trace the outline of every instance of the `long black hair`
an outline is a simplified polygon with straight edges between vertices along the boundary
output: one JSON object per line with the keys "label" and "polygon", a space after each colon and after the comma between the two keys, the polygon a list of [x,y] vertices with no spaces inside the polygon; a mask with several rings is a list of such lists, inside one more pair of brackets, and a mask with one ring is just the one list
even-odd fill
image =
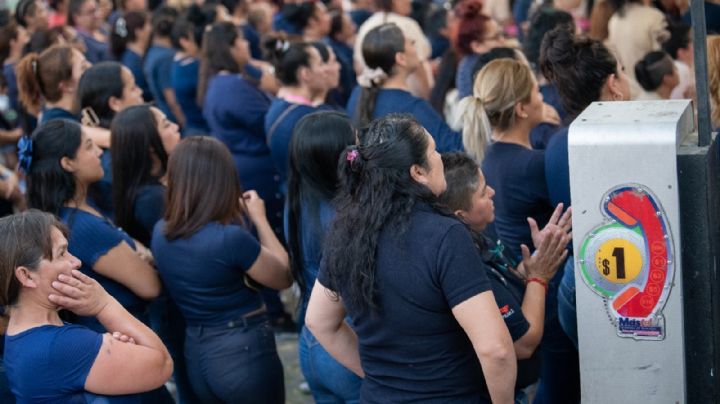
{"label": "long black hair", "polygon": [[34,208],[57,215],[64,204],[74,198],[76,189],[75,179],[73,175],[61,167],[60,160],[64,157],[74,159],[81,144],[82,134],[80,124],[67,120],[50,120],[35,130],[32,136],[31,164],[27,173],[27,194],[29,207]]}
{"label": "long black hair", "polygon": [[288,176],[288,242],[292,273],[305,299],[306,288],[313,286],[306,284],[303,274],[303,261],[308,258],[302,255],[302,245],[308,241],[302,239],[301,227],[309,228],[314,233],[312,241],[321,242],[323,236],[319,208],[321,203],[330,203],[339,187],[338,170],[338,158],[345,148],[355,143],[355,132],[349,119],[345,114],[332,111],[321,111],[304,116],[295,126],[290,144]]}
{"label": "long black hair", "polygon": [[324,241],[322,268],[328,279],[327,287],[337,293],[348,307],[363,311],[368,310],[375,312],[379,307],[375,294],[376,256],[380,234],[386,228],[392,228],[400,234],[405,232],[411,210],[417,201],[423,200],[434,203],[436,199],[428,188],[416,182],[410,175],[410,168],[415,164],[429,169],[427,158],[428,136],[424,128],[409,115],[392,114],[371,123],[366,131],[359,136],[359,146],[351,146],[340,156],[338,169],[341,185],[334,203],[338,212]]}
{"label": "long black hair", "polygon": [[144,104],[129,107],[118,113],[111,125],[112,181],[113,186],[112,193],[115,223],[137,239],[142,232],[142,226],[135,220],[134,209],[135,200],[138,195],[138,191],[141,186],[153,183],[158,183],[158,177],[154,177],[151,172],[153,164],[151,153],[155,154],[161,164],[162,171],[159,176],[163,175],[167,169],[168,155],[164,148],[158,132],[158,122],[149,105]]}
{"label": "long black hair", "polygon": [[[362,45],[362,52],[365,63],[369,69],[381,69],[388,76],[392,75],[396,61],[396,54],[404,51],[405,43],[405,38],[403,33],[398,26],[392,23],[388,23],[379,26],[369,31],[364,38]],[[362,87],[354,118],[355,123],[359,127],[364,127],[371,121],[374,113],[377,96],[382,82],[377,82],[373,80],[370,87]]]}
{"label": "long black hair", "polygon": [[112,120],[115,115],[115,111],[110,107],[109,102],[111,97],[122,98],[123,93],[122,70],[123,66],[117,62],[102,62],[94,65],[84,72],[79,81],[77,92],[77,98],[81,109],[84,113],[91,110],[94,115],[98,118],[97,124],[103,128],[109,128]]}
{"label": "long black hair", "polygon": [[242,36],[238,28],[230,22],[218,22],[209,26],[204,35],[202,49],[202,57],[198,89],[198,104],[202,105],[210,77],[223,70],[233,73],[240,73],[241,67],[233,57],[230,50],[233,46],[236,40]]}

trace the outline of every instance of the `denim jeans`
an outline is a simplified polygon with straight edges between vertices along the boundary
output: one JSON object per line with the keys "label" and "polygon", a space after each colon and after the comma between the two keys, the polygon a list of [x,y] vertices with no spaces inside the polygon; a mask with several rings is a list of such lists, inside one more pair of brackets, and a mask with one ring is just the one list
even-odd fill
{"label": "denim jeans", "polygon": [[570,338],[566,335],[561,326],[558,314],[558,295],[559,285],[564,275],[564,269],[559,271],[549,284],[549,289],[546,298],[545,323],[545,331],[539,348],[542,353],[542,363],[540,381],[534,402],[534,404],[575,404],[580,402],[580,377],[578,352]]}
{"label": "denim jeans", "polygon": [[257,315],[246,319],[242,319],[219,326],[208,327],[202,326],[188,326],[186,330],[185,353],[190,382],[195,393],[204,404],[215,403],[284,403],[285,396],[282,364],[278,356],[273,332],[266,315]]}
{"label": "denim jeans", "polygon": [[576,293],[574,267],[574,261],[572,256],[567,259],[565,266],[563,277],[560,283],[558,293],[558,311],[559,321],[564,331],[573,343],[576,349],[578,348],[577,323],[576,300]]}
{"label": "denim jeans", "polygon": [[320,344],[307,328],[303,326],[299,340],[299,353],[301,370],[311,390],[317,404],[354,403],[359,403],[360,390],[362,379],[336,361]]}

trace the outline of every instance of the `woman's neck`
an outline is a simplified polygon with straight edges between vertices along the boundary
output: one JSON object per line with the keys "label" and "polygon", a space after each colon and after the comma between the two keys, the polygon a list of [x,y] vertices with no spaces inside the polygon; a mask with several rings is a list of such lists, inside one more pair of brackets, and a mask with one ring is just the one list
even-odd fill
{"label": "woman's neck", "polygon": [[661,85],[656,91],[657,95],[663,100],[670,99],[670,98],[673,88],[663,85]]}
{"label": "woman's neck", "polygon": [[407,85],[407,74],[399,73],[388,77],[383,84],[381,88],[388,89],[398,89],[402,90],[409,91],[409,87]]}
{"label": "woman's neck", "polygon": [[58,108],[63,109],[67,111],[73,111],[74,102],[75,102],[73,94],[69,94],[65,93],[61,98],[61,99],[56,102],[46,102],[44,106],[48,109],[53,108]]}
{"label": "woman's neck", "polygon": [[322,35],[321,35],[317,32],[313,30],[305,30],[303,33],[303,40],[307,42],[309,42],[322,41],[323,37]]}
{"label": "woman's neck", "polygon": [[139,42],[133,42],[127,44],[127,48],[135,53],[140,56],[144,56],[147,47],[143,44]]}
{"label": "woman's neck", "polygon": [[46,296],[38,296],[21,293],[18,299],[18,303],[10,308],[10,319],[8,325],[8,334],[13,335],[38,326],[50,324],[62,327],[63,323],[59,316],[57,309],[51,305]]}
{"label": "woman's neck", "polygon": [[522,146],[528,149],[532,149],[532,146],[530,142],[530,128],[520,123],[518,123],[504,131],[493,130],[492,136],[492,140],[496,142],[515,144]]}
{"label": "woman's neck", "polygon": [[316,95],[311,92],[307,87],[303,86],[284,86],[280,88],[278,93],[281,98],[287,101],[292,103],[299,104],[312,105]]}
{"label": "woman's neck", "polygon": [[159,37],[155,37],[153,40],[153,45],[166,47],[171,49],[172,45],[172,44],[169,38]]}
{"label": "woman's neck", "polygon": [[88,211],[94,212],[95,210],[88,205],[87,198],[88,184],[84,184],[80,183],[76,180],[76,189],[73,198],[65,203],[65,206],[72,208]]}
{"label": "woman's neck", "polygon": [[21,48],[11,52],[9,56],[5,59],[5,64],[14,64],[18,62],[22,57],[22,48]]}

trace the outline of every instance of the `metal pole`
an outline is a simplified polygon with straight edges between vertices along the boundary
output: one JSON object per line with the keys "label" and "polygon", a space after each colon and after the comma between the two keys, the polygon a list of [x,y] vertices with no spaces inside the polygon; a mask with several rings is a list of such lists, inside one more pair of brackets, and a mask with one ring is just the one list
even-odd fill
{"label": "metal pole", "polygon": [[704,0],[691,0],[691,16],[692,22],[695,68],[695,75],[697,92],[698,112],[698,146],[702,147],[710,145],[712,126],[710,116],[710,109],[708,79],[707,54],[707,49],[706,38],[707,38]]}

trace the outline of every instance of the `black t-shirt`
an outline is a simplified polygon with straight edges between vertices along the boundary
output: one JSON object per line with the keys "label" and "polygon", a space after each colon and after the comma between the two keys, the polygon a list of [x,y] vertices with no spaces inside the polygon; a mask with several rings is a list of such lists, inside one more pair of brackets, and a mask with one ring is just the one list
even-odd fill
{"label": "black t-shirt", "polygon": [[[381,232],[376,255],[376,290],[380,310],[376,313],[345,305],[359,339],[360,356],[365,376],[361,391],[361,401],[367,403],[431,402],[476,403],[480,401],[482,373],[479,362],[469,339],[452,314],[451,308],[491,288],[477,249],[467,228],[455,218],[441,215],[425,204],[418,203],[412,211],[406,231],[401,235],[392,226],[388,226]],[[325,269],[322,264],[318,279],[321,284],[328,285]],[[338,292],[343,295],[343,286]]]}
{"label": "black t-shirt", "polygon": [[[486,237],[478,242],[481,246],[481,254],[492,288],[494,296],[501,314],[509,331],[513,341],[517,341],[528,331],[530,326],[522,311],[522,304],[525,288],[522,280],[518,278],[510,272],[508,268],[517,268],[517,262],[505,253],[505,247],[501,242],[493,243]],[[540,374],[540,359],[539,350],[536,349],[535,353],[529,359],[518,360],[518,370],[516,384],[516,388],[524,388],[536,382]],[[489,395],[485,389],[487,399]]]}

